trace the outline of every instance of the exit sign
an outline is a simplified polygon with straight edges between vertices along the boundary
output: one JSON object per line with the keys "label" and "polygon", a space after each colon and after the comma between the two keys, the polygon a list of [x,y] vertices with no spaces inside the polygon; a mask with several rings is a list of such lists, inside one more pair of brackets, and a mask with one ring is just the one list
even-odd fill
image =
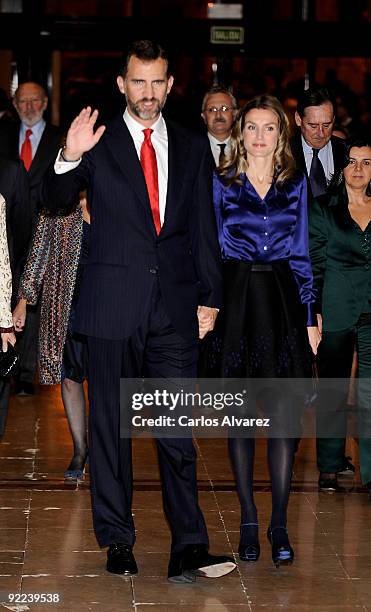
{"label": "exit sign", "polygon": [[216,44],[244,44],[244,27],[215,26],[212,26],[210,32],[210,39],[211,43]]}

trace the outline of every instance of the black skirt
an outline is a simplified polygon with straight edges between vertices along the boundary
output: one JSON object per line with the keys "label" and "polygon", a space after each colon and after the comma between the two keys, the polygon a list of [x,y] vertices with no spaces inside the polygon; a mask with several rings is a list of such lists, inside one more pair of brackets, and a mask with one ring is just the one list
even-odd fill
{"label": "black skirt", "polygon": [[81,383],[88,378],[88,352],[86,336],[74,332],[74,328],[75,310],[73,305],[71,310],[63,354],[63,358],[61,372],[61,379],[63,380],[67,378],[74,381],[74,382]]}
{"label": "black skirt", "polygon": [[275,261],[270,264],[254,264],[247,262],[230,260],[224,263],[224,305],[217,319],[216,328],[207,338],[201,350],[199,376],[207,378],[303,378],[310,377],[312,372],[311,355],[306,326],[306,312],[300,301],[298,288],[288,261]]}

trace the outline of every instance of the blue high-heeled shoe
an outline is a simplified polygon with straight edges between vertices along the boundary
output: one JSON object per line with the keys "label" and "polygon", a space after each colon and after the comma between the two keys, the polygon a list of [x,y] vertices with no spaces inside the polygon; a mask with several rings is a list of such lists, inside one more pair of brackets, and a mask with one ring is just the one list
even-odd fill
{"label": "blue high-heeled shoe", "polygon": [[241,560],[249,562],[257,562],[259,558],[260,554],[260,545],[258,541],[258,523],[243,523],[240,527],[240,541],[238,549],[239,556]]}
{"label": "blue high-heeled shoe", "polygon": [[[85,471],[86,465],[88,462],[88,452],[87,450],[83,464],[79,468],[75,469],[67,469],[64,473],[64,479],[69,482],[76,482],[83,481],[85,478]],[[73,460],[72,458],[70,466],[72,464]]]}
{"label": "blue high-heeled shoe", "polygon": [[268,526],[267,536],[272,548],[272,561],[277,568],[283,565],[292,565],[294,558],[294,552],[289,542],[286,527],[278,526],[272,528]]}

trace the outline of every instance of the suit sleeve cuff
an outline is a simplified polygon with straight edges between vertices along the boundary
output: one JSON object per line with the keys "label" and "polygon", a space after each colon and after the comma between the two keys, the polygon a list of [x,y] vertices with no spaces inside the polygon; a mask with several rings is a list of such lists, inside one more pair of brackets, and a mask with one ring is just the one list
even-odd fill
{"label": "suit sleeve cuff", "polygon": [[63,174],[67,172],[76,168],[81,162],[81,157],[79,160],[75,161],[65,161],[62,156],[62,148],[60,148],[58,152],[54,166],[54,170],[56,174]]}

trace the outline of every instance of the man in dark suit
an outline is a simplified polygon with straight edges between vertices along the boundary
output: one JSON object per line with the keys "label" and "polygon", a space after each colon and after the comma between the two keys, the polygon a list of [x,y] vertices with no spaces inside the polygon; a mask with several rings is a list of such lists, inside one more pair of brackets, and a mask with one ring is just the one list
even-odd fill
{"label": "man in dark suit", "polygon": [[[325,195],[332,176],[344,167],[345,149],[344,140],[332,135],[335,120],[334,101],[326,88],[310,88],[303,91],[299,98],[295,115],[295,120],[299,130],[292,140],[291,147],[297,166],[306,174],[308,189],[308,199],[309,203],[315,198]],[[348,457],[344,456],[342,469],[338,473],[344,475],[353,474],[355,469]]]}
{"label": "man in dark suit", "polygon": [[297,165],[305,174],[308,180],[308,196],[310,201],[314,198],[326,193],[327,187],[335,171],[343,168],[344,152],[344,141],[332,135],[335,117],[334,104],[328,91],[324,88],[312,88],[303,91],[299,99],[295,116],[296,125],[300,128],[290,144]]}
{"label": "man in dark suit", "polygon": [[[32,223],[29,188],[26,173],[22,163],[4,159],[0,157],[0,194],[4,197],[6,204],[6,221],[10,263],[12,274],[12,302],[15,306],[19,282],[29,247]],[[5,430],[9,397],[9,381],[5,379],[0,379],[0,438]]]}
{"label": "man in dark suit", "polygon": [[[45,122],[43,116],[48,104],[48,99],[44,88],[36,82],[26,82],[19,85],[14,96],[13,103],[21,123],[9,123],[0,130],[0,154],[10,159],[22,160],[27,171],[31,190],[31,200],[30,204],[32,213],[35,218],[39,208],[40,194],[40,187],[45,171],[55,158],[61,144],[62,134],[59,128]],[[20,358],[18,377],[16,383],[16,393],[22,395],[33,394],[34,390],[33,383],[36,369],[37,351],[37,339],[39,323],[38,307],[28,307],[26,328],[18,340],[18,347]]]}
{"label": "man in dark suit", "polygon": [[[88,188],[88,197],[91,207],[91,242],[89,259],[82,282],[75,329],[87,336],[89,353],[90,446],[93,522],[99,545],[108,547],[107,571],[129,575],[138,573],[132,550],[135,534],[131,510],[132,493],[131,440],[120,438],[120,377],[179,378],[195,378],[199,338],[213,328],[222,293],[218,244],[211,194],[212,160],[208,140],[164,119],[161,112],[173,83],[164,49],[150,41],[139,41],[132,45],[117,84],[127,103],[127,109],[107,127],[94,128],[98,113],[86,107],[73,122],[67,134],[66,145],[52,170],[46,176],[43,196],[49,208],[69,207],[81,189]],[[168,579],[175,582],[192,582],[196,575],[220,577],[236,568],[233,559],[209,555],[206,526],[197,500],[196,455],[192,439],[157,439],[160,469],[163,482],[164,509],[173,535]]]}

